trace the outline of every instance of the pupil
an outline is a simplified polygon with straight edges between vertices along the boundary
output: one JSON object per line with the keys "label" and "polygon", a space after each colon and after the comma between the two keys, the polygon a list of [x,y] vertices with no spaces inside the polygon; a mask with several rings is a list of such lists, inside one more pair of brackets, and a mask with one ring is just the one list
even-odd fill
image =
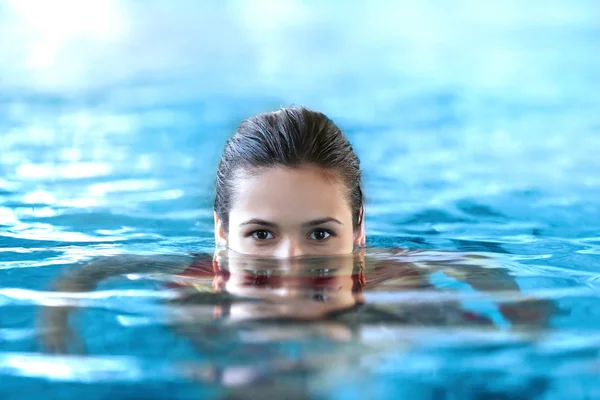
{"label": "pupil", "polygon": [[263,240],[267,238],[268,235],[266,231],[259,231],[258,230],[257,235],[259,239],[263,239]]}
{"label": "pupil", "polygon": [[323,240],[325,237],[325,232],[321,231],[316,231],[315,234],[316,239],[319,240]]}

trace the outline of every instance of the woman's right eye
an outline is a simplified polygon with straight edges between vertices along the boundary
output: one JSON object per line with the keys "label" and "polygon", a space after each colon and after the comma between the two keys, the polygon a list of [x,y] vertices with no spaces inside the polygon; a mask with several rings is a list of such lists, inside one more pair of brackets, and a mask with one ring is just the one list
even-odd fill
{"label": "woman's right eye", "polygon": [[258,230],[253,232],[252,231],[251,236],[254,238],[258,240],[264,240],[273,239],[274,237],[272,233],[268,231],[264,230]]}

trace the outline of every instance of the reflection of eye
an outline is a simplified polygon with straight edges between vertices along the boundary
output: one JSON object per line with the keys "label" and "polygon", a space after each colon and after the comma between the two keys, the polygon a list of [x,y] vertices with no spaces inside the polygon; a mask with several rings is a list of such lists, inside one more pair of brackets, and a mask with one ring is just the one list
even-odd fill
{"label": "reflection of eye", "polygon": [[262,277],[271,277],[272,273],[272,271],[270,270],[249,270],[246,272],[250,275],[252,275]]}
{"label": "reflection of eye", "polygon": [[330,269],[328,268],[318,268],[316,269],[311,269],[310,272],[312,275],[317,276],[325,276],[329,275]]}
{"label": "reflection of eye", "polygon": [[310,239],[318,241],[323,241],[329,238],[333,234],[329,231],[321,229],[312,232],[309,236]]}
{"label": "reflection of eye", "polygon": [[251,235],[254,238],[258,240],[264,240],[273,239],[274,237],[272,233],[266,230],[259,230],[252,232]]}
{"label": "reflection of eye", "polygon": [[325,303],[326,302],[328,301],[328,295],[322,292],[317,292],[312,295],[312,300]]}

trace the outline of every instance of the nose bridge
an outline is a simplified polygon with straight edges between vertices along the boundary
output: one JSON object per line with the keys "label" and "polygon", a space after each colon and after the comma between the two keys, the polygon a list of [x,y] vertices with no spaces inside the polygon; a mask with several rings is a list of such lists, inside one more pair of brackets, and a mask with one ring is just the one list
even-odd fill
{"label": "nose bridge", "polygon": [[298,257],[305,255],[305,252],[302,245],[301,241],[295,238],[289,237],[282,241],[277,251],[277,257],[286,258]]}

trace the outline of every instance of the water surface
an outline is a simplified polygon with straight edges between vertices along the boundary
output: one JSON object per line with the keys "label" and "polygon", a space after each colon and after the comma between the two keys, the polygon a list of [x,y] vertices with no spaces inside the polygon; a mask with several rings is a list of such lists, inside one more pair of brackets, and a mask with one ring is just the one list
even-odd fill
{"label": "water surface", "polygon": [[[169,6],[159,1],[126,4],[113,1],[87,8],[63,0],[49,8],[26,1],[0,5],[0,37],[12,38],[0,47],[0,390],[2,398],[76,397],[163,398],[282,396],[308,398],[402,397],[425,398],[593,398],[599,396],[600,177],[599,10],[593,0],[569,4],[558,2],[447,2],[343,4],[292,1]],[[243,117],[294,103],[324,111],[346,131],[364,166],[369,249],[360,264],[325,268],[328,262],[343,264],[349,260],[308,260],[309,266],[277,265],[258,259],[231,273],[224,287],[210,267],[185,277],[193,255],[205,254],[201,265],[213,265],[212,208],[214,173],[223,144]],[[113,256],[115,274],[88,291],[55,292],[57,279],[71,274],[92,258]],[[70,330],[62,332],[44,316],[65,306],[73,307]],[[119,259],[125,255],[147,257],[145,262]],[[67,339],[47,346],[48,337]]]}

